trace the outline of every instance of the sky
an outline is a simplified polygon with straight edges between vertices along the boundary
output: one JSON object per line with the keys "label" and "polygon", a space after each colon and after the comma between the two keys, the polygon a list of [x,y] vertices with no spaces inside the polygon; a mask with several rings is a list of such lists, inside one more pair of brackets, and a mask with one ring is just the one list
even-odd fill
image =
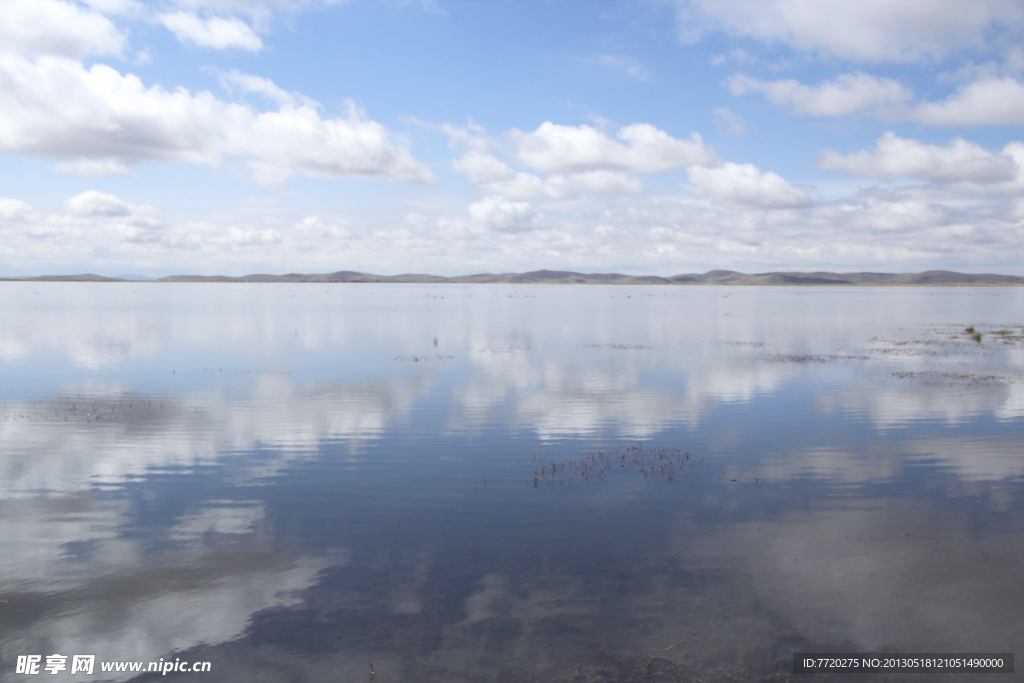
{"label": "sky", "polygon": [[162,0],[0,0],[0,276],[86,273],[131,275],[370,272],[457,275],[545,269],[668,275],[712,270],[914,272],[935,269],[1024,275],[1024,5],[1020,0],[864,0],[828,3],[817,0]]}

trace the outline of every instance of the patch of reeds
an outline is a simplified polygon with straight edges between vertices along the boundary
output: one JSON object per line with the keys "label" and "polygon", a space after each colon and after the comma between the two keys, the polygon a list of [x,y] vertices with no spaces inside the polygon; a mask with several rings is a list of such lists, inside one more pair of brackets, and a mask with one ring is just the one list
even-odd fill
{"label": "patch of reeds", "polygon": [[638,444],[632,444],[628,447],[617,449],[610,453],[592,452],[584,456],[549,462],[534,457],[535,470],[531,481],[536,488],[542,483],[548,486],[567,486],[576,481],[600,480],[615,468],[640,472],[644,477],[661,476],[670,481],[678,479],[697,479],[697,467],[711,465],[703,458],[692,460],[689,453],[676,448],[645,448]]}

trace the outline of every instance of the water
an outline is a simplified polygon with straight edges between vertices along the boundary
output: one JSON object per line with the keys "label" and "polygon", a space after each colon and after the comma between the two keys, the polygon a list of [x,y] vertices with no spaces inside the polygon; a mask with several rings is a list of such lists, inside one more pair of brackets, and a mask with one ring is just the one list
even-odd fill
{"label": "water", "polygon": [[[15,672],[17,656],[95,654],[98,661],[209,661],[210,673],[144,674],[140,680],[269,681],[369,681],[420,681],[789,681],[794,651],[1011,652],[1023,640],[1024,288],[895,288],[85,283],[4,283],[0,288],[0,681],[32,680]],[[129,680],[135,673],[92,674],[39,674],[49,680]],[[887,681],[921,680],[920,674],[887,674]]]}

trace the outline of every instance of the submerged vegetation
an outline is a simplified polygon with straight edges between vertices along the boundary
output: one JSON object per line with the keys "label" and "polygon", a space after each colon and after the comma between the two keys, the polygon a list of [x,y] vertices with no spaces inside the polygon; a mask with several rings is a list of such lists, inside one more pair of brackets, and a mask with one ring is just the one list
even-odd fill
{"label": "submerged vegetation", "polygon": [[532,483],[536,487],[542,482],[549,486],[566,486],[575,481],[599,480],[614,469],[624,469],[639,472],[646,478],[653,476],[664,476],[668,480],[697,478],[696,468],[700,466],[711,467],[704,458],[690,460],[690,453],[674,448],[660,448],[646,449],[637,443],[607,454],[603,452],[592,452],[583,457],[547,462],[534,456],[535,471],[532,476]]}

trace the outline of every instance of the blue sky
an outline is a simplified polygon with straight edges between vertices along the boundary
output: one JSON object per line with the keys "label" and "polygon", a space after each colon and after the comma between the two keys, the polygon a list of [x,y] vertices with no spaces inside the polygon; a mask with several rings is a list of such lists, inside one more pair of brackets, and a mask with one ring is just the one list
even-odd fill
{"label": "blue sky", "polygon": [[1024,274],[1024,48],[1024,8],[1018,0],[866,0],[833,4],[808,0],[648,0],[635,2],[322,0],[0,0],[0,274],[141,274],[365,271],[386,274],[425,272],[448,275],[551,269],[667,275],[713,269],[914,271],[936,269]]}

